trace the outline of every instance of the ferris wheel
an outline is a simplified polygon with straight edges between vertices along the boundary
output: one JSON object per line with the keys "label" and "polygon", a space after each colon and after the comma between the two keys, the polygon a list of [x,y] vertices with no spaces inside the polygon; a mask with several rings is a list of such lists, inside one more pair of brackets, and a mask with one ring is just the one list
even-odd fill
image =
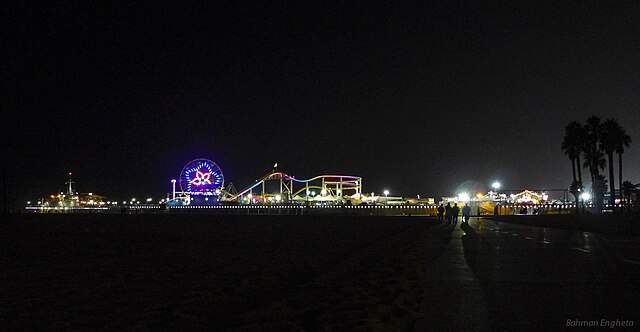
{"label": "ferris wheel", "polygon": [[220,167],[213,161],[206,159],[196,159],[189,162],[185,165],[180,173],[179,181],[179,185],[182,192],[192,195],[219,195],[224,187],[224,176]]}

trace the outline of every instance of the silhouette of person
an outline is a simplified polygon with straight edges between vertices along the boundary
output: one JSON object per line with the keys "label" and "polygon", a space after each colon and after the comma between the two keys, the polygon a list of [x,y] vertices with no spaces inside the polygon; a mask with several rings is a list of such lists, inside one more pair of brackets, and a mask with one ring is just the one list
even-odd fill
{"label": "silhouette of person", "polygon": [[438,223],[443,223],[443,218],[445,210],[442,204],[440,204],[437,209],[437,213]]}
{"label": "silhouette of person", "polygon": [[471,211],[471,207],[467,204],[469,203],[465,203],[464,207],[462,209],[463,222],[468,223],[470,216]]}
{"label": "silhouette of person", "polygon": [[447,224],[451,222],[451,203],[447,203],[447,204],[444,208],[444,220]]}
{"label": "silhouette of person", "polygon": [[453,223],[456,224],[457,224],[459,212],[460,212],[460,208],[458,207],[457,203],[454,203],[454,205],[452,208],[452,213]]}
{"label": "silhouette of person", "polygon": [[451,203],[447,203],[447,206],[444,207],[444,217],[447,222],[447,224],[450,224],[453,220],[453,208],[451,207]]}

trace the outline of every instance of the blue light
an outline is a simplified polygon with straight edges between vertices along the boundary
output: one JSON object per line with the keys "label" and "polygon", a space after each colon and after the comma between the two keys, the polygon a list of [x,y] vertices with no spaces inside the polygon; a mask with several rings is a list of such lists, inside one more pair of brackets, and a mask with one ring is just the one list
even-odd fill
{"label": "blue light", "polygon": [[215,163],[209,160],[203,159],[197,159],[187,163],[180,175],[180,187],[182,191],[194,195],[212,195],[212,192],[223,187],[224,177],[221,168]]}

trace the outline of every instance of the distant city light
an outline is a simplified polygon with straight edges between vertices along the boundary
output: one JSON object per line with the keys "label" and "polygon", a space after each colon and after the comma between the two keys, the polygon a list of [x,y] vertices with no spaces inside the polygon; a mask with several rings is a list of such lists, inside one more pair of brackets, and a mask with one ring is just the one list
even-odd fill
{"label": "distant city light", "polygon": [[583,201],[587,201],[591,199],[591,197],[590,193],[586,192],[583,192],[580,196],[580,197]]}
{"label": "distant city light", "polygon": [[146,202],[152,202],[152,198],[148,198],[147,197]]}
{"label": "distant city light", "polygon": [[468,193],[464,192],[463,193],[459,193],[458,196],[459,200],[463,202],[468,202],[470,199],[470,197]]}
{"label": "distant city light", "polygon": [[491,187],[495,190],[497,191],[498,190],[501,188],[501,183],[497,181],[496,181],[492,183]]}
{"label": "distant city light", "polygon": [[383,192],[383,193],[385,196],[385,197],[389,195],[390,194],[389,190],[385,189]]}

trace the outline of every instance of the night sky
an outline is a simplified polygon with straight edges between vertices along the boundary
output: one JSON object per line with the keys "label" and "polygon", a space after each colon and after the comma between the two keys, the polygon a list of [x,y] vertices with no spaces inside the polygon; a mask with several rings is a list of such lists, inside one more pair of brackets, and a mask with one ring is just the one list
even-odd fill
{"label": "night sky", "polygon": [[254,6],[249,2],[201,7],[191,5],[164,7],[157,3],[76,7],[63,2],[46,7],[24,7],[10,10],[9,29],[3,32],[9,56],[6,106],[3,118],[7,157],[4,162],[13,199],[20,202],[63,189],[68,169],[74,172],[79,192],[98,192],[117,199],[147,195],[162,197],[186,161],[202,156],[220,163],[226,179],[240,189],[270,170],[275,160],[286,173],[302,178],[324,173],[362,175],[366,192],[390,189],[392,194],[447,195],[466,188],[485,188],[494,180],[501,180],[506,188],[567,188],[571,181],[570,161],[559,150],[564,126],[571,120],[583,121],[592,114],[617,118],[635,141],[625,155],[625,178],[640,183],[640,4],[634,1],[511,5],[484,5],[453,1],[408,8],[319,3],[314,5],[303,2]]}

